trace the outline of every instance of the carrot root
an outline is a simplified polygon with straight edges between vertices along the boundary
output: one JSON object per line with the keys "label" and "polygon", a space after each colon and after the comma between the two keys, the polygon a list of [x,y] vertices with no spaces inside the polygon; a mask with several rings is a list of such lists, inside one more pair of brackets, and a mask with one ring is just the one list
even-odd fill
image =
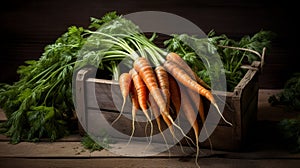
{"label": "carrot root", "polygon": [[122,106],[120,112],[120,114],[118,116],[111,124],[112,125],[121,117],[124,110],[124,109],[126,102],[127,96],[129,95],[131,84],[132,78],[131,80],[131,75],[128,73],[125,72],[121,74],[119,78],[119,82],[120,90],[122,95],[123,101]]}
{"label": "carrot root", "polygon": [[129,139],[126,145],[127,147],[129,145],[131,141],[135,131],[135,118],[136,117],[132,116],[132,131]]}
{"label": "carrot root", "polygon": [[216,103],[212,103],[213,105],[217,110],[217,111],[220,115],[223,120],[223,121],[231,126],[233,126],[233,124],[226,120],[222,114],[217,104]]}
{"label": "carrot root", "polygon": [[132,112],[132,132],[128,142],[126,146],[130,143],[135,131],[135,120],[138,109],[140,108],[138,103],[137,92],[134,87],[133,84],[130,88],[131,97],[132,107],[131,114]]}
{"label": "carrot root", "polygon": [[120,113],[119,114],[115,120],[111,123],[111,125],[115,125],[113,124],[118,120],[119,120],[123,113],[124,107],[126,103],[127,102],[123,101]]}
{"label": "carrot root", "polygon": [[151,95],[149,96],[150,108],[151,106],[150,110],[152,111],[152,115],[153,114],[157,124],[158,129],[160,133],[161,134],[164,141],[168,150],[169,154],[170,157],[171,154],[169,148],[168,142],[167,141],[162,130],[160,116],[159,109],[156,103]]}
{"label": "carrot root", "polygon": [[198,126],[197,116],[194,112],[194,108],[198,108],[197,105],[198,104],[192,104],[193,100],[195,100],[195,97],[192,96],[193,92],[188,92],[191,90],[187,90],[183,89],[182,94],[183,107],[183,111],[187,119],[192,127],[194,131],[196,147],[196,157],[195,162],[198,167],[200,167],[198,163],[198,158],[200,149],[199,148],[199,124]]}

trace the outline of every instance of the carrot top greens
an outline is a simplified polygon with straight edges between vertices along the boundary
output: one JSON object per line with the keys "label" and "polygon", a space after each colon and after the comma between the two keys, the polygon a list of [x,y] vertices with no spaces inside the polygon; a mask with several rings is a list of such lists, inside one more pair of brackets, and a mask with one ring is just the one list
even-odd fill
{"label": "carrot top greens", "polygon": [[[221,71],[224,71],[226,76],[227,88],[228,91],[233,91],[235,87],[245,74],[246,70],[240,67],[244,64],[250,64],[256,60],[261,60],[258,56],[250,52],[230,48],[222,47],[220,46],[226,46],[250,49],[261,53],[265,46],[268,50],[271,46],[271,41],[274,37],[274,32],[262,30],[256,33],[252,36],[248,35],[243,36],[240,40],[235,40],[228,37],[224,34],[218,35],[213,30],[208,33],[208,38],[198,38],[184,34],[175,34],[169,39],[164,42],[164,43],[169,52],[170,51],[178,53],[189,65],[206,83],[211,84],[211,79],[214,78],[214,80],[220,78],[216,75]],[[219,62],[214,65],[210,65],[216,61],[211,60],[211,56],[215,50],[220,57],[224,69],[220,69]],[[182,41],[194,41],[195,46],[190,46]],[[195,50],[200,50],[201,55],[196,54]]]}
{"label": "carrot top greens", "polygon": [[283,105],[286,107],[286,111],[292,111],[294,110],[299,111],[300,109],[300,74],[299,72],[295,72],[285,83],[283,89],[280,93],[276,94],[270,96],[268,100],[270,104],[274,106],[279,105]]}
{"label": "carrot top greens", "polygon": [[[1,124],[1,131],[11,138],[11,143],[17,143],[22,140],[29,141],[37,141],[41,138],[48,138],[52,141],[69,134],[73,129],[72,121],[74,108],[72,93],[72,77],[76,64],[78,68],[85,66],[98,60],[103,58],[104,53],[97,53],[90,52],[90,56],[85,53],[84,59],[78,59],[79,56],[84,56],[81,50],[90,34],[83,27],[70,26],[67,31],[52,44],[46,46],[41,56],[38,60],[27,60],[24,65],[20,66],[17,72],[20,79],[11,85],[3,83],[0,86],[0,107],[4,110],[8,120]],[[118,17],[114,11],[106,15],[101,19],[92,18],[90,28],[95,28]],[[111,63],[104,63],[110,58],[104,59],[99,66],[102,70]]]}

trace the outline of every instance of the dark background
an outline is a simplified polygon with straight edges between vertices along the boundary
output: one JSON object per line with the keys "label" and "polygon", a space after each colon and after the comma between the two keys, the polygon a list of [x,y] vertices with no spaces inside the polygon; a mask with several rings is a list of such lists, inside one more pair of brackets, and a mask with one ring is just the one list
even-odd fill
{"label": "dark background", "polygon": [[252,35],[262,29],[266,30],[270,30],[276,33],[277,37],[272,43],[272,47],[266,56],[265,65],[259,79],[260,87],[268,89],[275,88],[282,88],[285,81],[290,77],[293,72],[299,71],[300,67],[297,62],[296,41],[297,30],[296,25],[297,23],[295,5],[288,1],[251,0],[229,0],[225,1],[217,0],[200,0],[196,1],[186,0],[155,0],[149,1],[127,0],[85,0],[81,1],[59,0],[45,1],[47,0],[32,0],[22,1],[16,0],[14,1],[6,1],[6,4],[1,4],[0,23],[1,38],[0,69],[0,82],[11,83],[18,80],[16,72],[18,66],[23,64],[25,60],[32,59],[38,59],[41,55],[45,46],[52,43],[72,25],[87,27],[90,22],[90,17],[101,17],[107,12],[116,11],[120,14],[128,14],[134,12],[149,10],[161,11],[176,14],[189,20],[196,24],[206,33],[213,29],[219,34],[225,34],[231,38],[238,39],[245,35]]}

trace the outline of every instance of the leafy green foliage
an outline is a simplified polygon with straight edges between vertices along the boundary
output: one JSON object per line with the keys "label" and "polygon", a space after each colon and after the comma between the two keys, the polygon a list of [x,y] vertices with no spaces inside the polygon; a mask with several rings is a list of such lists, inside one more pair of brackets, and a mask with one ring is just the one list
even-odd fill
{"label": "leafy green foliage", "polygon": [[71,85],[74,60],[75,62],[77,52],[84,43],[84,38],[82,38],[83,28],[78,28],[72,25],[67,32],[57,39],[55,43],[46,46],[44,52],[38,61],[26,61],[26,65],[20,66],[17,72],[20,76],[20,80],[11,85],[4,85],[3,89],[0,93],[0,104],[6,113],[8,120],[6,125],[8,130],[5,134],[12,137],[12,143],[17,143],[23,138],[29,140],[35,140],[44,137],[49,137],[53,140],[64,135],[68,132],[66,129],[61,129],[67,126],[65,121],[69,120],[72,118],[74,107],[73,108]]}
{"label": "leafy green foliage", "polygon": [[[244,48],[253,50],[261,53],[264,47],[268,49],[271,45],[271,41],[275,36],[274,32],[261,30],[252,36],[247,35],[243,37],[238,41],[233,39],[228,38],[225,34],[217,35],[213,30],[208,33],[208,38],[198,38],[186,35],[186,34],[177,35],[173,35],[171,39],[165,41],[164,43],[166,47],[169,51],[177,52],[183,59],[187,61],[192,68],[206,83],[210,84],[212,79],[218,79],[218,76],[212,76],[218,73],[214,73],[216,72],[224,71],[226,76],[227,88],[228,91],[233,91],[234,88],[243,77],[246,71],[245,69],[240,68],[243,63],[250,64],[254,61],[260,59],[258,56],[252,53],[235,49],[229,48],[219,47],[222,46],[226,46]],[[215,66],[209,65],[215,62],[211,59],[216,59],[215,52],[216,50],[219,55],[223,65],[223,69],[215,64]],[[195,43],[189,43],[192,39]],[[193,46],[189,44],[198,44]],[[247,59],[245,62],[245,57]]]}
{"label": "leafy green foliage", "polygon": [[[129,20],[125,19],[121,16],[115,16],[115,12],[111,12],[104,16],[101,20],[93,18],[93,24],[92,22],[94,28],[99,28],[95,31],[87,30],[85,32],[90,35],[86,39],[85,45],[81,49],[78,55],[78,60],[82,60],[76,63],[76,68],[80,68],[88,64],[89,65],[96,67],[102,70],[105,69],[110,68],[111,61],[118,61],[122,60],[126,56],[120,51],[123,51],[122,47],[114,44],[117,43],[123,45],[114,40],[117,39],[122,41],[122,42],[127,44],[126,36],[128,36],[131,34],[139,33],[139,27]],[[102,23],[102,26],[98,25]]]}
{"label": "leafy green foliage", "polygon": [[[299,111],[300,109],[300,73],[294,73],[286,82],[283,89],[280,93],[276,94],[270,96],[268,100],[271,105],[274,106],[282,105],[282,106],[286,107],[286,112],[290,112]],[[300,116],[298,116],[298,117],[290,119],[284,119],[280,121],[279,126],[281,133],[283,136],[284,142],[292,152],[300,152]]]}
{"label": "leafy green foliage", "polygon": [[298,118],[290,119],[282,119],[284,120],[280,121],[279,126],[282,136],[283,134],[283,139],[286,141],[283,143],[289,146],[287,147],[291,149],[291,152],[300,152],[300,115]]}
{"label": "leafy green foliage", "polygon": [[103,133],[102,133],[101,137],[102,139],[97,141],[96,143],[95,138],[92,138],[91,135],[87,134],[84,135],[81,141],[81,143],[85,149],[89,149],[91,152],[95,151],[99,151],[103,149],[107,149],[111,147],[110,146],[109,144],[113,143],[112,142],[109,138],[107,134]]}
{"label": "leafy green foliage", "polygon": [[103,24],[108,23],[119,17],[119,15],[117,15],[116,11],[111,11],[113,12],[109,12],[106,14],[100,19],[92,17],[90,19],[91,22],[88,28],[98,30]]}
{"label": "leafy green foliage", "polygon": [[87,135],[84,135],[81,141],[81,143],[85,149],[88,149],[92,152],[97,150],[99,151],[103,149],[105,149],[100,145],[98,144],[100,143],[96,143],[90,136],[86,134]]}
{"label": "leafy green foliage", "polygon": [[275,95],[270,96],[268,100],[270,104],[274,106],[277,105],[283,105],[288,108],[287,109],[288,111],[299,110],[300,110],[300,73],[295,73],[291,78],[287,80],[284,86],[283,91]]}
{"label": "leafy green foliage", "polygon": [[[72,93],[72,79],[75,68],[74,64],[81,62],[81,66],[88,65],[88,60],[84,64],[82,59],[78,59],[79,52],[87,40],[90,34],[86,32],[87,30],[81,27],[70,26],[67,31],[52,44],[46,46],[41,56],[38,60],[27,60],[24,65],[20,66],[17,72],[20,77],[18,81],[11,85],[5,84],[0,84],[0,107],[5,111],[8,121],[1,125],[6,135],[11,137],[11,143],[18,143],[23,139],[29,141],[36,141],[44,137],[54,140],[68,134],[72,126],[68,125],[73,117],[74,107]],[[93,28],[116,17],[116,13],[113,12],[106,15],[102,19],[92,19]]]}

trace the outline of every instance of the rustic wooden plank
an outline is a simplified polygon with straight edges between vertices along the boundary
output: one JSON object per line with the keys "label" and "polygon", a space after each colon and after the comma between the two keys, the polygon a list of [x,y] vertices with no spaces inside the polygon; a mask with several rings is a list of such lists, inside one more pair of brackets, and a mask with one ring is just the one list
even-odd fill
{"label": "rustic wooden plank", "polygon": [[3,134],[0,134],[0,141],[8,142],[10,139],[10,138]]}
{"label": "rustic wooden plank", "polygon": [[82,69],[78,71],[76,78],[76,94],[75,92],[76,98],[75,96],[76,101],[75,104],[78,121],[79,121],[81,125],[86,125],[86,113],[85,115],[86,108],[86,104],[88,100],[85,99],[85,89],[86,91],[85,81],[90,70],[88,69]]}
{"label": "rustic wooden plank", "polygon": [[[212,149],[215,150],[235,151],[239,150],[240,146],[239,147],[240,141],[239,139],[234,137],[233,135],[235,134],[233,129],[229,127],[223,126],[217,126],[212,133],[209,138],[210,138],[212,145]],[[206,149],[210,149],[211,147],[208,140],[205,141],[201,143],[200,142],[201,149],[205,148]]]}
{"label": "rustic wooden plank", "polygon": [[[108,80],[100,79],[90,78],[86,80],[87,96],[87,106],[90,108],[103,109],[115,111],[120,111],[123,101],[118,82],[113,82],[112,80]],[[131,112],[131,105],[130,101],[127,101],[124,108],[124,112]]]}
{"label": "rustic wooden plank", "polygon": [[[124,156],[109,150],[103,149],[104,150],[90,152],[89,150],[84,148],[80,142],[40,142],[36,143],[30,142],[23,142],[16,144],[10,144],[7,142],[0,142],[1,151],[0,152],[0,157],[12,157],[35,158],[50,158],[48,159],[57,158],[75,158],[108,157],[124,157]],[[177,157],[190,156],[195,154],[194,148],[186,146],[181,146],[175,145],[170,148],[170,151],[161,151],[154,155],[148,157],[157,157],[155,158],[164,157]],[[117,143],[108,144],[111,146],[111,149],[116,148],[120,149],[122,146],[126,147],[126,152],[138,153],[138,151],[145,152],[145,145],[140,143],[135,143],[131,144],[127,147],[126,143],[119,142]],[[211,154],[208,150],[203,150],[202,156],[207,156]]]}
{"label": "rustic wooden plank", "polygon": [[252,96],[252,98],[249,97],[250,101],[244,111],[245,113],[243,114],[242,121],[241,133],[243,141],[241,143],[241,149],[244,149],[249,143],[253,143],[251,141],[251,136],[253,136],[252,132],[254,131],[254,125],[256,124],[257,120],[258,99],[258,95],[254,95],[256,96]]}
{"label": "rustic wooden plank", "polygon": [[[131,119],[123,116],[111,127],[109,124],[116,119],[119,113],[114,113],[106,111],[88,110],[88,125],[86,129],[92,135],[96,136],[100,136],[104,133],[100,131],[106,130],[106,132],[111,132],[117,130],[122,134],[115,133],[109,134],[114,138],[120,138],[124,140],[124,141],[128,141],[130,135],[132,130],[131,127]],[[212,141],[214,149],[233,151],[238,150],[239,146],[240,140],[233,136],[232,136],[234,132],[232,128],[227,126],[217,126],[210,137]],[[134,137],[145,137],[150,135],[149,125],[148,124],[147,135],[145,132],[145,128],[146,122],[140,122],[135,124],[135,132]],[[155,122],[153,121],[154,130],[153,131],[153,135],[160,134],[157,127]],[[200,143],[201,147],[209,149],[210,145],[207,140],[201,144]],[[157,137],[152,140],[154,142],[165,143],[161,137]],[[168,132],[164,132],[165,136],[169,137],[168,142],[172,144],[173,139],[169,139],[172,137]],[[194,139],[192,131],[188,131],[187,135]],[[182,139],[181,142],[184,145],[188,145],[185,139]],[[167,127],[164,123],[162,126],[162,130],[165,130]],[[107,121],[98,120],[100,117],[104,117],[103,119]],[[128,139],[124,139],[124,134],[126,134]],[[178,132],[177,135],[181,135]],[[113,128],[115,130],[110,130]],[[209,128],[209,125],[206,126]]]}
{"label": "rustic wooden plank", "polygon": [[[8,157],[13,158],[13,157],[26,158],[46,158],[50,159],[57,158],[75,158],[73,159],[82,158],[106,158],[108,157],[113,158],[126,157],[113,152],[109,150],[104,150],[91,152],[87,149],[84,149],[80,142],[40,142],[36,143],[30,142],[23,142],[16,144],[10,144],[7,142],[0,142],[0,158]],[[246,152],[233,152],[221,150],[215,150],[211,151],[210,149],[200,148],[201,152],[200,157],[219,157],[224,158],[247,159],[300,159],[300,153],[291,153],[287,150],[276,148],[271,149],[267,149],[254,150]],[[170,151],[163,151],[154,155],[148,157],[157,158],[170,158],[194,156],[195,152],[193,147],[176,145],[172,147],[171,146]],[[134,143],[131,149],[142,150],[146,147],[142,144]],[[114,144],[110,144],[112,147],[117,146],[125,146],[126,142],[124,143]],[[182,148],[184,151],[183,153]]]}
{"label": "rustic wooden plank", "polygon": [[[70,134],[72,135],[68,135],[63,137],[56,140],[55,142],[80,142],[82,138],[82,136],[78,134]],[[10,141],[10,137],[5,136],[7,135],[1,134],[0,135],[0,141],[4,142],[8,142]],[[51,142],[49,138],[42,138],[38,141],[41,142]],[[21,142],[23,141],[22,139]]]}
{"label": "rustic wooden plank", "polygon": [[[119,120],[112,125],[111,124],[117,117],[120,114],[107,111],[101,110],[102,111],[90,109],[88,111],[88,120],[87,127],[84,129],[92,135],[97,137],[101,137],[104,133],[108,133],[110,137],[114,138],[121,141],[128,141],[131,134],[132,128],[132,123],[131,116],[129,115],[125,115],[120,117]],[[148,123],[147,128],[145,131],[146,123],[147,125],[145,118],[139,120],[139,122],[135,122],[135,132],[133,136],[136,137],[145,137],[144,141],[148,138],[145,138],[150,135],[150,126]],[[162,137],[158,135],[159,136],[154,136],[152,141],[154,142],[165,143],[162,138]],[[160,134],[156,125],[155,121],[152,121],[154,127],[153,134],[154,135]],[[163,130],[167,128],[165,124],[162,124],[162,130]],[[171,136],[167,131],[165,137],[171,137]],[[168,141],[170,141],[170,143],[172,143],[172,139]]]}
{"label": "rustic wooden plank", "polygon": [[240,132],[242,140],[241,143],[241,148],[245,147],[250,136],[251,136],[250,133],[253,127],[253,126],[256,122],[257,116],[258,100],[259,84],[258,77],[260,72],[261,64],[260,62],[254,62],[251,67],[257,68],[257,70],[253,70],[249,69],[245,76],[242,80],[241,82],[245,82],[242,93],[240,102],[241,106],[241,128]]}
{"label": "rustic wooden plank", "polygon": [[95,69],[89,68],[82,68],[82,69],[78,71],[76,78],[76,84],[75,99],[75,103],[74,103],[76,111],[78,122],[79,134],[83,135],[84,133],[82,129],[82,126],[86,126],[87,121],[86,118],[87,104],[89,103],[89,99],[86,99],[87,91],[89,87],[86,86],[86,79],[95,72]]}
{"label": "rustic wooden plank", "polygon": [[8,144],[8,142],[0,142],[0,156],[3,157],[74,157],[78,156],[83,157],[88,157],[90,156],[90,152],[84,149],[80,142],[41,142],[37,143],[29,142],[24,142],[16,144]]}
{"label": "rustic wooden plank", "polygon": [[294,118],[300,115],[300,111],[288,112],[287,111],[284,106],[271,106],[271,105],[268,101],[269,97],[274,95],[278,94],[284,90],[282,89],[260,89],[259,94],[258,106],[257,119],[260,121],[273,121],[277,122],[283,120],[283,119]]}
{"label": "rustic wooden plank", "polygon": [[[191,168],[196,167],[193,157],[187,158],[125,158],[105,158],[83,159],[44,159],[12,158],[0,158],[1,168],[12,168],[10,167],[18,168],[31,167],[29,168],[52,167],[77,168],[87,167],[85,168],[93,168],[97,167],[106,168],[137,168],[141,167],[154,168],[160,167],[171,168],[178,168],[187,167]],[[239,159],[208,158],[207,158],[200,158],[199,163],[202,168],[217,168],[240,167],[246,168],[261,167],[265,167],[280,168],[285,167],[294,168],[298,168],[299,164],[299,160],[293,159],[287,160],[289,159],[261,159],[257,160]]]}

